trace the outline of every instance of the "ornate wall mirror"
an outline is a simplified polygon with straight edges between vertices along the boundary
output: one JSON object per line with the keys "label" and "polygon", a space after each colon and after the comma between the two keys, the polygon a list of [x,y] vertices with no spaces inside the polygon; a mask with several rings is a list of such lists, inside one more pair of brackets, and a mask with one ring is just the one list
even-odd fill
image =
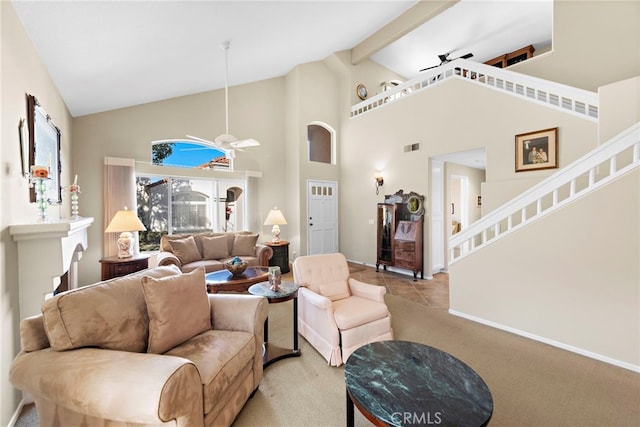
{"label": "ornate wall mirror", "polygon": [[[49,180],[46,196],[51,204],[59,204],[62,200],[62,189],[60,185],[61,168],[60,159],[60,145],[61,135],[60,131],[33,95],[27,95],[27,126],[29,147],[28,151],[29,155],[29,167],[27,171],[31,170],[31,166],[37,165],[42,166],[48,166],[50,182]],[[35,203],[36,199],[34,190],[30,189],[30,201]]]}

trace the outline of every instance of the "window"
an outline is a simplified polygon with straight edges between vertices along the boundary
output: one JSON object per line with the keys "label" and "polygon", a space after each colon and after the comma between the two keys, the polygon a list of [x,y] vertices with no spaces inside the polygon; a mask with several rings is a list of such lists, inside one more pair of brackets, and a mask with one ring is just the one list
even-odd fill
{"label": "window", "polygon": [[309,160],[311,161],[331,164],[335,164],[335,141],[334,137],[335,133],[328,125],[320,123],[312,124],[307,126],[308,134]]}
{"label": "window", "polygon": [[[240,179],[202,178],[151,175],[139,173],[136,177],[136,192],[139,217],[147,229],[139,234],[140,251],[158,250],[161,236],[167,234],[236,231],[245,229],[245,198],[243,194],[246,182]],[[223,152],[202,144],[177,140],[164,140],[152,142],[152,163],[156,165],[204,169],[229,170],[231,164]]]}
{"label": "window", "polygon": [[187,178],[138,175],[136,179],[138,212],[138,216],[148,230],[139,233],[140,251],[158,250],[161,236],[167,234],[237,231],[245,230],[245,199],[243,195],[245,184],[242,180],[204,179],[191,179]]}

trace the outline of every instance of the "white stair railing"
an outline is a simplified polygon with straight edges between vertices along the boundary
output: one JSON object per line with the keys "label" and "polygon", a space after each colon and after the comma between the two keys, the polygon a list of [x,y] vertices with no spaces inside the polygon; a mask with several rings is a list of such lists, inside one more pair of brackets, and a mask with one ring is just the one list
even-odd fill
{"label": "white stair railing", "polygon": [[547,215],[569,203],[637,168],[640,167],[640,123],[636,124],[539,183],[501,207],[488,214],[450,238],[449,244],[451,264],[481,248]]}
{"label": "white stair railing", "polygon": [[461,78],[473,83],[517,97],[584,118],[591,121],[597,121],[598,115],[598,100],[597,93],[591,92],[487,65],[462,59],[458,59],[442,66],[423,72],[417,77],[357,104],[352,107],[351,112],[352,118],[397,101],[405,97],[410,96],[452,78]]}

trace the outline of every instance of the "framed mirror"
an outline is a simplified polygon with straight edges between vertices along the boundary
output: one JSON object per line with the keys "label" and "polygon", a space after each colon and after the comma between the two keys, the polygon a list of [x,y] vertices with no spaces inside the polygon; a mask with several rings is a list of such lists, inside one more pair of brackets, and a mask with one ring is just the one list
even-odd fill
{"label": "framed mirror", "polygon": [[[27,95],[27,121],[29,164],[28,172],[33,165],[46,166],[49,168],[49,179],[48,188],[46,194],[50,204],[59,204],[62,200],[62,189],[60,183],[61,172],[60,155],[60,145],[61,135],[60,131],[33,95]],[[34,189],[30,188],[30,201],[35,202],[36,198]]]}

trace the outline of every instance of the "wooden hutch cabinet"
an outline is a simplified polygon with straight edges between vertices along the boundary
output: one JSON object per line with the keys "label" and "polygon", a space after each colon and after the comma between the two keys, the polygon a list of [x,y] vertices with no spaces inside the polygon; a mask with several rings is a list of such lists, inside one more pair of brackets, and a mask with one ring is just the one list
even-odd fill
{"label": "wooden hutch cabinet", "polygon": [[392,266],[413,271],[414,281],[417,280],[417,275],[420,271],[421,280],[424,276],[423,271],[423,231],[424,197],[412,192],[405,195],[402,190],[393,195],[385,197],[385,202],[377,204],[377,252],[376,271],[378,271],[381,264],[386,271],[387,266]]}
{"label": "wooden hutch cabinet", "polygon": [[490,60],[485,62],[486,64],[500,68],[505,68],[514,64],[530,59],[533,55],[535,49],[531,44],[522,48],[512,52],[501,55]]}

